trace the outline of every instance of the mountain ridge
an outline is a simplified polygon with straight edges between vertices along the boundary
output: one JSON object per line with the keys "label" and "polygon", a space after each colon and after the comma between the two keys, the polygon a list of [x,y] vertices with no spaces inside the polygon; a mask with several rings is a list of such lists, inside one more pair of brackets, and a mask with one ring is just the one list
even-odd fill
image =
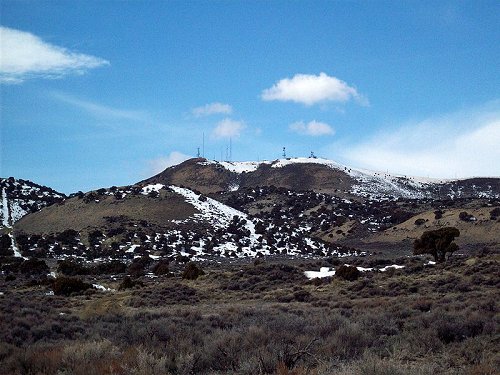
{"label": "mountain ridge", "polygon": [[500,177],[477,177],[461,179],[438,179],[392,174],[348,167],[331,160],[319,158],[294,158],[278,159],[273,161],[245,162],[213,161],[201,158],[194,158],[169,168],[141,182],[138,184],[157,183],[182,185],[199,190],[204,193],[213,193],[224,190],[236,190],[242,187],[273,186],[295,189],[318,191],[342,196],[370,198],[370,197],[382,199],[387,196],[406,198],[428,198],[439,199],[443,198],[490,197],[500,198]]}

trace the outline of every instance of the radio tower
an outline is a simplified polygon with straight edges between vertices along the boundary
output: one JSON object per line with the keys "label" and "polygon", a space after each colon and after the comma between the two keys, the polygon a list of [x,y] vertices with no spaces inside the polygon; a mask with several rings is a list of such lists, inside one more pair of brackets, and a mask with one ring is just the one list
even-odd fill
{"label": "radio tower", "polygon": [[285,160],[286,158],[286,147],[283,147],[283,155],[282,155]]}

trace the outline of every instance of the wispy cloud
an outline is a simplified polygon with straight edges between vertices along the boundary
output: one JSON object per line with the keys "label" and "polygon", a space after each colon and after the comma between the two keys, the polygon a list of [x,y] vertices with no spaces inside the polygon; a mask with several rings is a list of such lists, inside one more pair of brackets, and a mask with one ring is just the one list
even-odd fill
{"label": "wispy cloud", "polygon": [[37,36],[31,33],[6,27],[0,26],[0,83],[9,84],[18,84],[28,79],[35,78],[58,78],[68,74],[82,74],[89,69],[110,64],[107,60],[93,56],[71,51],[65,48],[53,45],[46,42]]}
{"label": "wispy cloud", "polygon": [[116,108],[81,99],[65,93],[59,92],[51,92],[50,96],[62,102],[69,104],[86,112],[95,117],[106,118],[110,118],[126,120],[142,122],[150,122],[150,118],[145,112],[137,110],[132,110]]}
{"label": "wispy cloud", "polygon": [[231,106],[231,105],[218,102],[213,102],[215,103],[210,103],[203,106],[197,107],[192,109],[192,113],[195,117],[199,117],[212,115],[217,114],[231,114],[233,110]]}
{"label": "wispy cloud", "polygon": [[190,159],[192,157],[177,151],[172,151],[169,155],[156,158],[148,161],[148,173],[153,175],[161,172],[167,168],[181,163],[186,160]]}
{"label": "wispy cloud", "polygon": [[235,138],[239,137],[246,126],[243,121],[237,121],[227,118],[218,123],[212,132],[212,137],[216,139],[231,138]]}
{"label": "wispy cloud", "polygon": [[345,82],[335,77],[327,75],[325,72],[318,75],[298,74],[291,78],[285,78],[280,80],[270,88],[263,90],[261,98],[266,101],[290,101],[304,104],[309,106],[314,104],[328,102],[346,102],[353,98],[358,100],[366,104],[366,100],[358,93],[356,89],[350,86]]}
{"label": "wispy cloud", "polygon": [[352,165],[378,170],[388,170],[395,173],[442,178],[469,177],[474,176],[500,176],[500,106],[500,102],[496,102],[484,108],[463,111],[402,126],[396,131],[380,133],[365,141],[345,148],[344,159]]}
{"label": "wispy cloud", "polygon": [[313,120],[307,123],[305,123],[302,121],[294,123],[289,125],[289,129],[292,131],[302,135],[315,136],[320,136],[331,135],[336,134],[334,130],[331,126],[326,123]]}

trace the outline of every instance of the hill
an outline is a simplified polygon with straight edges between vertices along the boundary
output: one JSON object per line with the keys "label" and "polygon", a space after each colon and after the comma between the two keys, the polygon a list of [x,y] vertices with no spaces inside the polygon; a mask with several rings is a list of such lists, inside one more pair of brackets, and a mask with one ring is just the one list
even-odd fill
{"label": "hill", "polygon": [[197,158],[188,160],[141,182],[142,184],[155,183],[183,186],[200,191],[205,194],[223,191],[233,191],[243,188],[265,186],[274,186],[294,190],[309,190],[343,197],[380,199],[393,198],[431,198],[435,199],[456,198],[500,198],[500,178],[473,178],[458,180],[444,180],[423,178],[350,168],[330,160],[318,158],[292,158],[258,162],[220,162]]}
{"label": "hill", "polygon": [[[497,220],[484,219],[499,205],[499,178],[440,181],[354,170],[324,159],[301,158],[263,162],[216,162],[203,159],[192,159],[170,168],[155,176],[131,186],[104,188],[84,193],[74,194],[63,201],[22,218],[13,226],[17,243],[23,255],[51,256],[76,255],[87,259],[106,258],[132,259],[143,254],[155,258],[210,259],[221,256],[230,258],[277,255],[298,256],[338,256],[370,253],[379,251],[392,252],[396,255],[410,251],[412,242],[425,230],[445,225],[445,220],[430,220],[435,211],[441,211],[446,219],[463,211],[482,212],[476,221],[459,221],[464,233],[463,244],[496,245],[491,235],[500,228]],[[424,224],[414,224],[419,219],[424,219]]]}
{"label": "hill", "polygon": [[11,178],[0,178],[0,221],[1,219],[0,229],[7,227],[11,227],[14,223],[26,215],[58,202],[63,201],[66,197],[65,195],[45,186],[39,185],[28,180]]}

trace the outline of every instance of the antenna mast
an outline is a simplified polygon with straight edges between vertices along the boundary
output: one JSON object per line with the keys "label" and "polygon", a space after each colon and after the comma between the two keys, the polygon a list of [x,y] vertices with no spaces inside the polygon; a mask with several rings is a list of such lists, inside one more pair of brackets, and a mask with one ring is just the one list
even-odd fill
{"label": "antenna mast", "polygon": [[197,158],[200,158],[200,147],[197,147]]}
{"label": "antenna mast", "polygon": [[286,158],[286,147],[283,147],[283,155],[282,155],[285,160]]}

